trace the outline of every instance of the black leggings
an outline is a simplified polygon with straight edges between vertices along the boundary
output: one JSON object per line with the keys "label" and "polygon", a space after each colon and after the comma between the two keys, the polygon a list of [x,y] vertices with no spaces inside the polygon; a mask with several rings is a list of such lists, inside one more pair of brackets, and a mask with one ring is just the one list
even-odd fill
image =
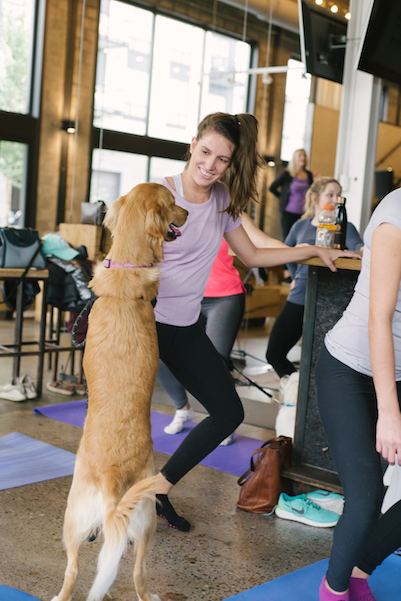
{"label": "black leggings", "polygon": [[287,301],[279,315],[276,319],[270,334],[266,355],[266,359],[272,366],[280,378],[296,371],[295,367],[287,358],[288,353],[302,336],[304,306]]}
{"label": "black leggings", "polygon": [[162,473],[167,480],[174,485],[189,471],[203,459],[237,428],[244,418],[243,406],[235,389],[233,380],[221,357],[199,323],[186,327],[179,327],[156,323],[158,335],[160,354],[162,360],[181,383],[206,409],[209,415],[190,432],[162,469]]}
{"label": "black leggings", "polygon": [[[376,442],[377,402],[372,378],[359,373],[332,357],[323,345],[316,364],[316,381],[319,410],[330,451],[337,469],[344,491],[345,501],[344,510],[335,529],[332,549],[327,576],[328,583],[336,592],[348,589],[350,576],[354,565],[369,574],[391,553],[401,546],[401,500],[380,518],[380,512],[384,490],[382,480],[382,467],[380,457],[375,448]],[[398,396],[401,400],[401,382],[397,382]]]}
{"label": "black leggings", "polygon": [[245,305],[245,292],[234,295],[222,297],[204,297],[201,303],[201,312],[199,321],[221,356],[228,361],[243,318]]}
{"label": "black leggings", "polygon": [[298,214],[292,213],[286,211],[282,211],[280,215],[281,225],[282,229],[283,241],[286,238],[293,224],[301,218],[302,214]]}

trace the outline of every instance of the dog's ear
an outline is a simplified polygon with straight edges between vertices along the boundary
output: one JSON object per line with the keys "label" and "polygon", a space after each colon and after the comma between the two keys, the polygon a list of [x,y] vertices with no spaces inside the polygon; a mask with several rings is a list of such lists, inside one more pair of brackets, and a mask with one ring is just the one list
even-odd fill
{"label": "dog's ear", "polygon": [[169,210],[163,203],[155,199],[148,204],[145,222],[145,230],[148,236],[149,241],[153,249],[156,259],[160,261],[164,260],[162,248],[165,235],[167,232],[169,225]]}
{"label": "dog's ear", "polygon": [[148,204],[145,223],[145,229],[148,235],[158,238],[163,239],[167,232],[169,225],[169,218],[170,214],[169,209],[160,202],[155,200]]}
{"label": "dog's ear", "polygon": [[113,232],[116,226],[118,218],[119,213],[126,199],[126,196],[122,196],[114,202],[112,204],[108,209],[104,220],[103,225],[108,228],[110,232]]}

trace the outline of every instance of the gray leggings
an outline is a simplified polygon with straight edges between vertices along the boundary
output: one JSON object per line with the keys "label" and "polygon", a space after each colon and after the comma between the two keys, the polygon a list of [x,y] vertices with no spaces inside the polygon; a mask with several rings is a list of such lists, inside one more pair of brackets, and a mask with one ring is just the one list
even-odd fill
{"label": "gray leggings", "polygon": [[[376,441],[377,403],[373,379],[355,371],[331,356],[324,345],[316,362],[316,379],[318,403],[320,414],[330,451],[338,472],[344,492],[345,500],[344,511],[334,531],[332,550],[327,575],[328,584],[336,591],[342,591],[348,589],[350,576],[354,565],[369,574],[391,553],[401,546],[401,501],[397,503],[381,517],[380,512],[383,497],[382,468],[380,456],[375,449]],[[401,382],[397,382],[398,399],[401,399]]]}
{"label": "gray leggings", "polygon": [[[204,328],[207,335],[212,342],[218,352],[225,361],[228,361],[233,346],[241,324],[243,316],[245,303],[245,293],[224,297],[205,297],[202,301],[201,313],[199,321]],[[159,370],[157,378],[158,382],[169,395],[178,411],[187,404],[188,399],[186,390],[161,359],[159,362]]]}

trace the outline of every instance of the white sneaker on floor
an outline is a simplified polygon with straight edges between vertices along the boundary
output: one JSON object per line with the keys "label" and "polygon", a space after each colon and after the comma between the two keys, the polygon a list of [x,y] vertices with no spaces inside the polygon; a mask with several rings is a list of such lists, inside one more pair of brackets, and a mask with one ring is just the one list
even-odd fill
{"label": "white sneaker on floor", "polygon": [[23,401],[27,399],[25,392],[24,387],[21,383],[18,377],[16,377],[11,380],[11,382],[5,385],[0,387],[0,398],[3,399],[16,402]]}
{"label": "white sneaker on floor", "polygon": [[21,381],[21,383],[24,389],[24,395],[25,393],[27,399],[32,399],[37,397],[37,393],[35,388],[34,383],[29,375],[25,375]]}
{"label": "white sneaker on floor", "polygon": [[232,444],[234,440],[234,434],[231,434],[221,442],[219,446],[227,446]]}
{"label": "white sneaker on floor", "polygon": [[187,410],[176,410],[175,415],[173,419],[164,429],[165,433],[173,435],[178,433],[182,431],[184,423],[188,421],[192,421],[194,417],[194,411],[191,409]]}

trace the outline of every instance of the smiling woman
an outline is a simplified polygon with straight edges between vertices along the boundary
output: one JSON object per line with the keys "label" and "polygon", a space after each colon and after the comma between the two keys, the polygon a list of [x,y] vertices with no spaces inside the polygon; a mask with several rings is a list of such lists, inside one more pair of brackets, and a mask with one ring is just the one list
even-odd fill
{"label": "smiling woman", "polygon": [[157,512],[171,526],[187,532],[190,528],[188,521],[176,514],[167,496],[172,487],[190,470],[213,450],[236,429],[243,419],[244,413],[231,376],[220,356],[198,321],[205,288],[213,262],[220,248],[223,236],[242,261],[249,266],[265,266],[280,265],[289,261],[306,259],[317,254],[334,270],[332,261],[340,255],[339,251],[310,247],[296,248],[255,248],[241,225],[241,214],[250,199],[256,199],[256,182],[259,159],[257,148],[258,124],[251,114],[232,115],[224,113],[216,113],[206,117],[199,125],[196,137],[192,139],[188,164],[182,176],[182,190],[176,187],[177,178],[166,177],[162,182],[174,195],[176,204],[188,211],[188,219],[181,229],[181,236],[170,244],[164,244],[160,283],[155,313],[161,359],[179,381],[208,411],[209,415],[192,430],[162,469],[157,490]]}

